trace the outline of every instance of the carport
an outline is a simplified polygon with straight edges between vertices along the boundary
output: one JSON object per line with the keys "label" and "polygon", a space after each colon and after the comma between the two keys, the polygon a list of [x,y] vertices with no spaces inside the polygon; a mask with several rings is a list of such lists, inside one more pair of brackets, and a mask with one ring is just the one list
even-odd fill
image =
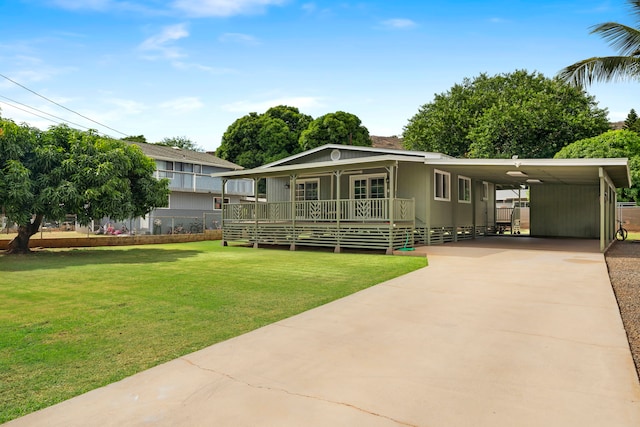
{"label": "carport", "polygon": [[428,164],[435,165],[442,164],[453,172],[479,180],[491,182],[502,188],[529,188],[530,204],[530,236],[535,237],[559,237],[600,239],[600,251],[605,250],[615,237],[616,223],[616,188],[624,188],[632,185],[628,165],[628,158],[596,159],[519,159],[515,157],[510,159],[429,159]]}

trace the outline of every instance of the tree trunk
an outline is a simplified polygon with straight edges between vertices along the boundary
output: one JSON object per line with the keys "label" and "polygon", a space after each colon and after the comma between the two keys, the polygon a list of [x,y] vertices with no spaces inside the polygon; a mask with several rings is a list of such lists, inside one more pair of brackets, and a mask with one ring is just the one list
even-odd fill
{"label": "tree trunk", "polygon": [[31,252],[29,245],[30,237],[38,232],[40,226],[44,215],[39,214],[35,216],[32,222],[25,225],[20,225],[18,229],[18,234],[9,244],[6,254],[27,254]]}

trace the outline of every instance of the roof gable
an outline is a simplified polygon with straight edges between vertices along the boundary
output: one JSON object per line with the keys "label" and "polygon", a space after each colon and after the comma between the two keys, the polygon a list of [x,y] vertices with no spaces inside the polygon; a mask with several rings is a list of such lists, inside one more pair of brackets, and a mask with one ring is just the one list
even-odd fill
{"label": "roof gable", "polygon": [[369,147],[347,145],[331,144],[327,144],[322,146],[302,152],[262,166],[259,168],[270,168],[280,166],[331,161],[368,158],[373,157],[390,155],[415,159],[415,158],[426,159],[447,159],[452,157],[439,153],[425,152]]}

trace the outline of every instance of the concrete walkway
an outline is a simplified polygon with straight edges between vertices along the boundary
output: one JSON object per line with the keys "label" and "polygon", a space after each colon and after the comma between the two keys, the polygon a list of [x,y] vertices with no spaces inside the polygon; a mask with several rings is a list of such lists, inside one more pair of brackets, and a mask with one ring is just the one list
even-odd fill
{"label": "concrete walkway", "polygon": [[483,239],[474,242],[426,248],[430,266],[316,309],[210,347],[9,423],[8,426],[393,426],[640,426],[640,389],[602,254],[591,241],[575,242],[552,251],[533,244],[526,249],[506,248]]}

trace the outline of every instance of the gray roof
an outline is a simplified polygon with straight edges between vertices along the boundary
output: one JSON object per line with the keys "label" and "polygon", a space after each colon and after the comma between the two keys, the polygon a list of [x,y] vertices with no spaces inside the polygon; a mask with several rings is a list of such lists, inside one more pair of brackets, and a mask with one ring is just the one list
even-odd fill
{"label": "gray roof", "polygon": [[307,163],[278,164],[287,160],[296,160],[312,152],[336,148],[353,148],[353,147],[326,145],[261,167],[235,172],[218,173],[214,176],[244,178],[285,176],[294,172],[315,173],[324,173],[334,170],[348,170],[362,167],[371,168],[401,163],[421,163],[475,179],[493,182],[505,188],[527,184],[556,184],[591,185],[599,182],[601,170],[608,176],[617,188],[629,187],[631,183],[627,158],[616,158],[594,159],[590,158],[568,159],[459,159],[436,153],[432,153],[365,148],[361,147],[355,149],[377,153],[381,155],[338,160]]}
{"label": "gray roof", "polygon": [[240,170],[244,168],[231,162],[219,158],[212,154],[204,152],[199,152],[155,144],[142,143],[138,142],[124,141],[130,144],[137,145],[143,152],[147,156],[153,159],[171,161],[187,162],[218,167],[223,168],[227,168],[231,170]]}

